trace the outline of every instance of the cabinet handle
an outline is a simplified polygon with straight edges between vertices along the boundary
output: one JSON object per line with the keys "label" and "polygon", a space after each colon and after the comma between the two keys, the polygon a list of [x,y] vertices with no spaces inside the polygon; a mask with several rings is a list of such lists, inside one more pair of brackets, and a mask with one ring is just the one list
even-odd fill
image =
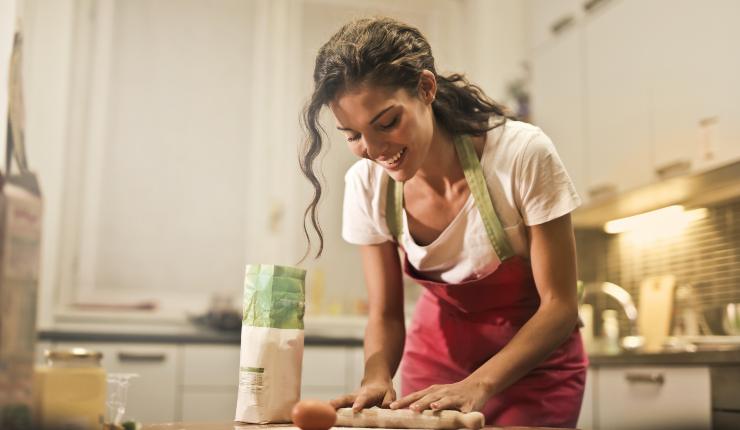
{"label": "cabinet handle", "polygon": [[550,27],[550,31],[555,35],[560,33],[567,28],[573,24],[576,18],[572,15],[566,15],[559,19],[554,22]]}
{"label": "cabinet handle", "polygon": [[681,175],[689,172],[691,167],[691,161],[686,159],[681,159],[655,168],[655,172],[658,177],[662,179],[665,179]]}
{"label": "cabinet handle", "polygon": [[605,4],[611,0],[588,0],[583,4],[583,8],[585,12],[590,12],[594,11],[597,7],[602,5]]}
{"label": "cabinet handle", "polygon": [[587,192],[590,198],[594,200],[613,196],[617,194],[617,185],[609,183],[604,184],[600,184],[589,188]]}
{"label": "cabinet handle", "polygon": [[126,361],[131,362],[164,362],[166,359],[166,353],[141,353],[123,352],[119,352],[117,355],[119,361],[124,362]]}
{"label": "cabinet handle", "polygon": [[646,383],[659,385],[663,385],[665,381],[665,376],[661,373],[634,373],[630,372],[625,374],[625,380],[630,383]]}

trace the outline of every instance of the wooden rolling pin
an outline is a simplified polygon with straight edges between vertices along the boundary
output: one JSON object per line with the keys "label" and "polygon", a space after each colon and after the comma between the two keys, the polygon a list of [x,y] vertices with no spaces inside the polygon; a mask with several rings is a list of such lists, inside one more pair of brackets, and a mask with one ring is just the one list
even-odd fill
{"label": "wooden rolling pin", "polygon": [[464,413],[453,410],[426,410],[420,413],[407,409],[401,409],[393,410],[374,407],[354,413],[351,408],[341,408],[337,410],[337,418],[335,426],[346,427],[367,427],[428,429],[445,430],[464,429],[479,430],[485,425],[485,416],[479,412]]}

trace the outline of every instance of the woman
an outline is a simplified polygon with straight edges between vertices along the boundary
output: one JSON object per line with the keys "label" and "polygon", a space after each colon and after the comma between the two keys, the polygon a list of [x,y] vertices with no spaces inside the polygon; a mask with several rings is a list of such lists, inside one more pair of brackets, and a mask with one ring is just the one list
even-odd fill
{"label": "woman", "polygon": [[[569,213],[581,203],[549,139],[537,127],[508,118],[504,109],[460,75],[442,76],[437,73],[429,44],[417,29],[386,17],[353,21],[339,30],[318,52],[314,74],[315,90],[303,116],[309,136],[300,167],[315,186],[314,199],[305,213],[321,237],[315,209],[322,192],[312,166],[323,145],[318,120],[322,106],[329,106],[353,153],[361,158],[346,174],[343,238],[359,246],[369,297],[369,315],[365,338],[365,374],[358,391],[331,401],[335,407],[351,406],[356,410],[377,405],[390,408],[479,410],[485,413],[488,424],[575,427],[580,408],[587,364],[578,329],[574,238]],[[403,310],[402,271],[425,287],[406,335]],[[391,381],[402,357],[402,396],[398,399]]]}

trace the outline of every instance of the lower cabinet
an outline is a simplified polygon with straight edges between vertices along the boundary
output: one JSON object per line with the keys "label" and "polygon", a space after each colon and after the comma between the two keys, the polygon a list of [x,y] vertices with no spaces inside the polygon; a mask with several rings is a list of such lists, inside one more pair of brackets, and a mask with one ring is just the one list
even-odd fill
{"label": "lower cabinet", "polygon": [[177,344],[138,344],[116,343],[53,342],[53,348],[68,348],[79,347],[103,352],[102,364],[107,373],[135,373],[140,376],[131,380],[128,391],[125,416],[130,419],[146,423],[174,421],[178,416],[177,412],[179,408],[179,394],[178,381],[180,376],[179,372],[180,352]]}
{"label": "lower cabinet", "polygon": [[595,429],[595,413],[594,390],[597,374],[597,370],[593,368],[589,368],[587,371],[587,376],[581,410],[577,426],[580,429],[588,430]]}
{"label": "lower cabinet", "polygon": [[[37,346],[39,363],[44,349],[81,347],[103,352],[102,364],[108,373],[137,373],[139,377],[132,380],[129,388],[125,418],[148,424],[180,421],[197,422],[232,421],[235,415],[238,384],[240,345],[184,344],[154,344],[92,343],[63,341],[65,342],[40,342]],[[328,400],[353,391],[359,386],[363,370],[362,347],[338,346],[310,346],[305,347],[304,352],[301,391],[301,398]]]}
{"label": "lower cabinet", "polygon": [[711,384],[709,366],[672,366],[668,367],[640,366],[604,366],[597,369],[594,385],[595,389],[594,394],[595,428],[602,430],[618,429],[622,430],[635,429],[647,430],[652,429],[682,428],[691,429],[708,429],[712,427]]}

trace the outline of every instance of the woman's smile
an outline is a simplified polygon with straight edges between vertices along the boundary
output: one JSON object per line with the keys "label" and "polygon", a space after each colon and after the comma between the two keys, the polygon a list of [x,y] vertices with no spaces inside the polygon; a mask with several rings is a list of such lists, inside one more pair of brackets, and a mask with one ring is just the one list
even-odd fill
{"label": "woman's smile", "polygon": [[376,158],[378,159],[374,160],[384,167],[389,170],[398,170],[405,158],[405,154],[407,153],[407,148],[403,148],[393,155],[389,157]]}

